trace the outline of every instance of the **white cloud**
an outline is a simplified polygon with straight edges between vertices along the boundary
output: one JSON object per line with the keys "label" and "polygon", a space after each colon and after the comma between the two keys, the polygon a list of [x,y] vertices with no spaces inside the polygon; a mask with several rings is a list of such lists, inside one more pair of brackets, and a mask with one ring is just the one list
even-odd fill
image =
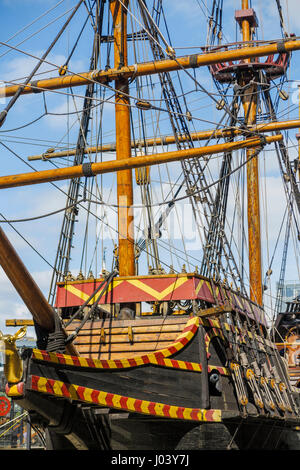
{"label": "white cloud", "polygon": [[[10,327],[6,327],[5,322],[9,319],[32,319],[32,316],[14,287],[6,275],[2,268],[0,268],[0,330],[4,333],[12,333],[13,329]],[[44,271],[31,273],[31,274],[47,299],[47,294],[51,272],[49,271]],[[33,335],[32,327],[27,334]]]}

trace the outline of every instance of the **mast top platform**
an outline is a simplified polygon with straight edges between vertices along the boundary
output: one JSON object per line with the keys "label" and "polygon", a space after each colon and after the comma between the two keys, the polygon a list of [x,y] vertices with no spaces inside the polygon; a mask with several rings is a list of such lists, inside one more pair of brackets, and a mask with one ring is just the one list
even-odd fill
{"label": "mast top platform", "polygon": [[[267,77],[271,79],[275,79],[285,74],[289,64],[290,53],[286,52],[280,52],[277,54],[272,54],[268,56],[266,60],[261,62],[259,58],[257,57],[253,59],[249,62],[243,59],[238,61],[228,61],[210,65],[209,69],[214,79],[221,83],[229,83],[234,82],[237,74],[248,71],[255,72],[260,70],[264,70]],[[227,44],[222,46],[219,46],[210,50],[212,52],[225,52],[229,50]],[[238,49],[243,47],[240,43],[236,43]]]}
{"label": "mast top platform", "polygon": [[[265,61],[261,62],[258,57],[247,60],[243,59],[239,61],[234,61],[230,60],[225,62],[221,62],[217,64],[213,64],[209,66],[210,71],[214,79],[221,83],[232,83],[238,74],[250,72],[254,73],[263,69],[268,79],[275,79],[285,74],[289,63],[290,54],[284,50],[284,46],[281,51],[279,46],[278,53],[269,55]],[[252,8],[245,8],[235,11],[235,19],[241,29],[246,21],[251,29],[258,28],[259,24],[255,10]],[[255,41],[250,43],[235,43],[238,49],[250,45],[255,46]],[[228,50],[228,46],[219,46],[210,50],[219,52]]]}

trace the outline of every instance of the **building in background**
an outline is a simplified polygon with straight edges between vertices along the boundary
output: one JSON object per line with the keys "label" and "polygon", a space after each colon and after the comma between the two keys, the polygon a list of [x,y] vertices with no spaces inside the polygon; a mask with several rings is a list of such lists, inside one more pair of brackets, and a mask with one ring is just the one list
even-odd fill
{"label": "building in background", "polygon": [[289,302],[293,301],[296,297],[300,295],[300,284],[299,280],[297,281],[293,280],[295,281],[285,281],[283,285],[282,294],[282,306],[281,311],[285,311],[286,309],[286,303]]}

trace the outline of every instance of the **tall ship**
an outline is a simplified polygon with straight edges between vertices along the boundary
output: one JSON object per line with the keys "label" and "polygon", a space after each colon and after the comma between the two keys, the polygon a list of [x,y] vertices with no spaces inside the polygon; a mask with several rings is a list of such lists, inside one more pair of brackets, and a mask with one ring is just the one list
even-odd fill
{"label": "tall ship", "polygon": [[[270,2],[207,0],[175,2],[164,0],[82,0],[55,2],[48,10],[26,11],[21,28],[16,10],[16,32],[0,44],[2,66],[0,141],[3,154],[0,187],[5,200],[0,229],[0,265],[31,317],[6,310],[6,328],[0,336],[5,346],[6,396],[27,411],[31,423],[45,435],[45,449],[119,450],[300,449],[299,296],[285,304],[282,294],[287,270],[298,280],[299,247],[300,167],[297,137],[300,127],[298,100],[290,104],[297,90],[296,68],[300,39],[290,32],[285,10],[279,0]],[[36,347],[19,350],[18,343],[28,328],[35,331]],[[47,270],[47,280],[36,274]]]}

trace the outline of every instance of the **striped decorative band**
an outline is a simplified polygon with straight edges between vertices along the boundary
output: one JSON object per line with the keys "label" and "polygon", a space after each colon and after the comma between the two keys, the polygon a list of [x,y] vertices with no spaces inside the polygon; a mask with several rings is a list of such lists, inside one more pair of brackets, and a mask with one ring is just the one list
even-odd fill
{"label": "striped decorative band", "polygon": [[132,412],[168,418],[204,422],[221,422],[222,418],[221,414],[221,410],[208,410],[196,408],[190,408],[174,406],[161,403],[147,401],[119,395],[105,392],[77,385],[64,383],[64,382],[37,376],[31,376],[31,388],[32,390],[58,397],[63,397],[74,400],[78,400],[82,402],[95,404],[111,408]]}

